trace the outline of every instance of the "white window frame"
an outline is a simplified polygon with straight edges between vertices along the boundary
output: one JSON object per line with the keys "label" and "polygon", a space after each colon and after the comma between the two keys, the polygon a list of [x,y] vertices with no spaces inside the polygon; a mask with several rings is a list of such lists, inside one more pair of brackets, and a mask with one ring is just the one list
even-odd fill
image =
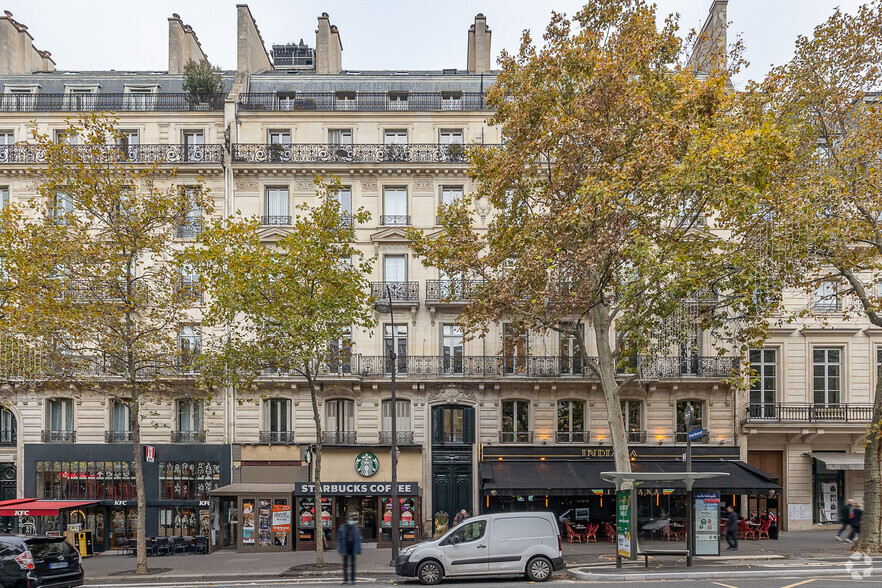
{"label": "white window frame", "polygon": [[[293,431],[292,424],[292,401],[288,398],[269,398],[264,401],[264,431],[274,433],[290,433]],[[277,411],[276,418],[273,418],[273,406],[284,406],[284,416]]]}
{"label": "white window frame", "polygon": [[[70,432],[75,430],[75,408],[72,398],[56,397],[47,400],[45,413],[46,423],[45,429],[49,431],[57,431]],[[56,429],[52,428],[53,424],[53,414],[56,407],[62,407],[62,419],[61,428]]]}
{"label": "white window frame", "polygon": [[399,128],[383,129],[383,145],[406,145],[409,143],[408,130]]}
{"label": "white window frame", "polygon": [[464,144],[464,136],[463,129],[439,129],[439,144],[445,145],[456,144]]}
{"label": "white window frame", "polygon": [[[345,398],[335,398],[325,401],[325,430],[331,433],[338,433],[355,432],[355,404],[354,400]],[[341,410],[349,414],[340,414]]]}
{"label": "white window frame", "polygon": [[123,92],[123,109],[129,111],[150,111],[155,109],[158,91],[158,85],[125,85]]}
{"label": "white window frame", "polygon": [[328,131],[328,145],[351,146],[353,143],[353,128],[330,128]]}
{"label": "white window frame", "polygon": [[66,83],[64,93],[63,109],[75,111],[88,110],[94,110],[97,106],[97,96],[100,90],[100,86],[96,84],[94,85],[67,85]]}
{"label": "white window frame", "polygon": [[838,290],[838,283],[834,280],[824,280],[819,282],[813,293],[813,297],[812,306],[815,311],[822,312],[837,312],[841,311],[841,302]]}
{"label": "white window frame", "polygon": [[264,215],[268,217],[273,216],[285,217],[286,216],[290,217],[290,192],[288,186],[265,186]]}
{"label": "white window frame", "polygon": [[[118,400],[114,400],[109,403],[109,425],[108,430],[114,433],[124,433],[131,432],[130,419],[130,406],[126,403]],[[121,422],[117,418],[121,416],[122,418]]]}
{"label": "white window frame", "polygon": [[408,110],[409,106],[409,93],[405,91],[398,92],[388,92],[387,98],[388,110]]}
{"label": "white window frame", "polygon": [[334,94],[334,110],[352,111],[357,109],[357,92],[339,91]]}
{"label": "white window frame", "polygon": [[[844,358],[844,347],[835,346],[817,346],[812,348],[812,397],[811,402],[815,405],[837,405],[843,403],[844,380],[843,376]],[[838,353],[838,361],[830,361],[830,354],[833,350]],[[815,356],[816,352],[821,352],[825,355],[821,361],[816,361]],[[823,388],[818,390],[817,383],[818,378],[823,378]],[[831,401],[831,392],[838,396],[835,401]],[[818,400],[819,391],[823,396],[823,400]],[[822,375],[818,375],[818,367],[823,371]],[[831,385],[832,381],[837,383],[835,389]],[[838,372],[836,376],[831,376],[832,371]]]}
{"label": "white window frame", "polygon": [[267,145],[291,145],[292,141],[292,134],[290,129],[267,129]]}
{"label": "white window frame", "polygon": [[[412,416],[411,401],[408,399],[396,399],[396,429],[398,433],[405,432],[412,432]],[[382,418],[381,427],[381,431],[386,432],[391,432],[392,419],[391,414],[391,399],[383,399],[381,405],[381,412]]]}

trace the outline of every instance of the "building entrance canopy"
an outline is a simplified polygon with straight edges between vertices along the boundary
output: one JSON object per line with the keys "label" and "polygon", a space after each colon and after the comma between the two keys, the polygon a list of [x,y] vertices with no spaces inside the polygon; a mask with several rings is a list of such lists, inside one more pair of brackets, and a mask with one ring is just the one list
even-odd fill
{"label": "building entrance canopy", "polygon": [[96,501],[64,501],[29,499],[25,498],[4,501],[0,502],[0,516],[57,516],[61,510],[84,507],[99,503]]}
{"label": "building entrance canopy", "polygon": [[827,452],[812,452],[810,456],[821,462],[830,470],[864,470],[864,454]]}

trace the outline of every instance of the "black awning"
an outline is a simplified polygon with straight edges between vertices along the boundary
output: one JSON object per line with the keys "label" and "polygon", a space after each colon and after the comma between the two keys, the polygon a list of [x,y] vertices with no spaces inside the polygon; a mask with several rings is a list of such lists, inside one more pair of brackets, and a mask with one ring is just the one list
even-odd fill
{"label": "black awning", "polygon": [[[483,481],[483,493],[488,494],[495,490],[498,495],[590,495],[592,490],[614,490],[614,485],[601,477],[601,472],[615,470],[613,461],[544,461],[501,461],[481,464],[480,471]],[[780,486],[773,477],[740,461],[726,460],[694,460],[693,471],[724,473],[728,476],[695,481],[693,491],[721,491],[725,493],[768,495],[771,491],[780,492]],[[670,461],[636,461],[631,463],[634,471],[668,473],[685,471],[685,463]],[[641,483],[639,487],[650,489],[672,489],[681,492],[685,491],[685,485],[681,482]]]}

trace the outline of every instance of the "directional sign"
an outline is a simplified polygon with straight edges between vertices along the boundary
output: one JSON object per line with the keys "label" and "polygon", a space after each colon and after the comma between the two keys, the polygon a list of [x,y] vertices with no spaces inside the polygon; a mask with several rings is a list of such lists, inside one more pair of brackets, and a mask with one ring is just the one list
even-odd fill
{"label": "directional sign", "polygon": [[699,428],[688,433],[688,439],[691,440],[695,440],[699,439],[704,436],[705,432],[703,428]]}

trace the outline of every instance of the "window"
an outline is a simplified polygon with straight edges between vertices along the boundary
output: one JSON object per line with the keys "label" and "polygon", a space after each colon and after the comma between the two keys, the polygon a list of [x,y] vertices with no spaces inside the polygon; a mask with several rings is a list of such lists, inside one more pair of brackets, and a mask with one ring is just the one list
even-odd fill
{"label": "window", "polygon": [[462,96],[461,92],[442,92],[441,97],[441,110],[462,110]]}
{"label": "window", "polygon": [[505,373],[525,373],[528,353],[528,331],[524,328],[513,325],[506,322],[503,326],[503,360]]}
{"label": "window", "polygon": [[70,131],[64,130],[57,130],[55,133],[55,142],[59,144],[76,145],[78,144],[78,137],[76,133]]}
{"label": "window", "polygon": [[4,186],[0,186],[0,209],[2,209],[9,205],[10,200],[9,191],[8,187]]}
{"label": "window", "polygon": [[140,143],[139,130],[119,130],[118,144],[121,154],[124,159],[137,160],[138,146]]}
{"label": "window", "polygon": [[813,300],[813,307],[815,311],[822,312],[838,312],[840,309],[839,297],[836,282],[832,281],[821,281],[818,285],[814,293]]}
{"label": "window", "polygon": [[291,221],[289,210],[289,193],[287,187],[266,187],[266,193],[264,215],[262,222],[263,225],[290,225]]}
{"label": "window", "polygon": [[[560,348],[561,374],[568,374],[579,375],[583,373],[583,362],[576,335],[566,332],[560,332],[559,340]],[[584,333],[582,325],[566,324],[562,326],[567,329],[578,328],[580,332]]]}
{"label": "window", "polygon": [[[409,400],[396,400],[396,428],[399,433],[412,431],[411,416],[411,404]],[[382,426],[381,430],[384,432],[391,432],[392,418],[392,404],[391,400],[382,400]]]}
{"label": "window", "polygon": [[337,92],[335,95],[335,110],[356,110],[356,94],[353,92]]}
{"label": "window", "polygon": [[776,418],[777,384],[777,350],[773,348],[749,349],[749,358],[751,370],[756,374],[750,384],[749,397],[749,417],[754,418]]}
{"label": "window", "polygon": [[333,433],[353,432],[355,430],[354,411],[354,401],[350,399],[331,399],[326,402],[326,418],[325,427],[326,431]]}
{"label": "window", "polygon": [[153,110],[155,103],[155,87],[144,88],[126,87],[124,90],[124,100],[123,104],[125,110],[134,111],[142,111]]}
{"label": "window", "polygon": [[0,445],[16,445],[17,431],[16,419],[12,411],[5,407],[0,407]]}
{"label": "window", "polygon": [[97,88],[70,88],[67,92],[65,103],[66,109],[75,111],[92,110],[97,106]]}
{"label": "window", "polygon": [[178,228],[177,234],[178,238],[196,238],[201,234],[202,222],[202,209],[199,204],[200,200],[200,187],[196,186],[187,186],[182,189],[190,204],[181,225]]}
{"label": "window", "polygon": [[186,263],[180,267],[181,277],[181,292],[187,301],[202,303],[202,291],[199,282],[199,277],[193,265]]}
{"label": "window", "polygon": [[449,206],[458,202],[463,198],[463,186],[442,186],[440,194],[440,206]]}
{"label": "window", "polygon": [[408,134],[407,130],[397,129],[386,129],[384,132],[384,145],[406,145],[408,142]]}
{"label": "window", "polygon": [[329,355],[329,371],[332,373],[346,374],[351,372],[352,351],[351,334],[351,327],[346,327],[342,337],[329,341],[328,345]]}
{"label": "window", "polygon": [[33,110],[36,105],[36,88],[9,88],[7,85],[6,90],[3,96],[3,110],[12,111],[22,111]]}
{"label": "window", "polygon": [[268,143],[271,145],[291,145],[291,135],[290,131],[284,130],[269,130],[268,133]]}
{"label": "window", "polygon": [[463,372],[463,336],[461,328],[455,324],[441,324],[441,346],[443,366],[442,367],[443,372],[449,374],[458,374]]}
{"label": "window", "polygon": [[842,350],[838,348],[813,348],[813,378],[814,404],[837,404],[841,402],[841,360]]}
{"label": "window", "polygon": [[697,327],[693,327],[687,335],[685,340],[681,342],[679,347],[680,367],[680,373],[683,375],[690,375],[694,376],[699,375],[700,361],[702,346],[702,330]]}
{"label": "window", "polygon": [[[684,417],[686,406],[691,404],[693,411],[693,422],[690,430],[704,429],[704,402],[697,400],[681,400],[676,402],[677,418],[677,423],[676,438],[677,442],[687,442],[687,432]],[[709,437],[708,431],[706,431],[701,441],[706,442]]]}
{"label": "window", "polygon": [[56,398],[48,401],[46,405],[47,430],[54,432],[68,432],[74,430],[73,419],[73,403],[72,399],[66,398]]}
{"label": "window", "polygon": [[486,521],[482,520],[481,521],[465,522],[455,529],[447,538],[447,543],[452,545],[456,544],[469,542],[477,540],[483,537],[486,525]]}
{"label": "window", "polygon": [[348,228],[352,226],[352,198],[351,187],[345,186],[336,191],[334,195],[340,205],[341,225],[342,228]]}
{"label": "window", "polygon": [[201,327],[197,324],[192,325],[183,325],[180,330],[179,339],[180,363],[181,368],[185,371],[191,371],[195,369],[195,365],[196,359],[201,350]]}
{"label": "window", "polygon": [[218,488],[220,483],[220,462],[159,462],[159,472],[160,500],[208,500],[211,490]]}
{"label": "window", "polygon": [[[391,372],[394,368],[399,373],[407,373],[407,357],[408,351],[407,344],[408,332],[407,325],[396,324],[394,328],[390,325],[385,325],[384,330],[384,354],[386,358],[386,371]],[[396,356],[395,365],[393,365],[392,357],[393,349]]]}
{"label": "window", "polygon": [[407,110],[408,106],[408,93],[390,93],[388,96],[389,106],[389,110]]}
{"label": "window", "polygon": [[468,409],[461,407],[441,407],[433,410],[433,442],[442,444],[449,443],[462,443],[466,441],[466,425],[468,418],[466,413]]}
{"label": "window", "polygon": [[561,443],[585,443],[587,440],[585,429],[585,405],[584,401],[564,400],[557,403],[557,429],[556,442]]}
{"label": "window", "polygon": [[127,403],[119,401],[112,401],[110,409],[110,423],[111,431],[116,432],[130,432],[130,409]]}
{"label": "window", "polygon": [[269,439],[261,439],[261,441],[277,442],[287,440],[287,436],[282,434],[286,434],[291,432],[291,403],[290,399],[273,398],[265,401],[265,431],[275,436]]}
{"label": "window", "polygon": [[500,442],[507,443],[529,443],[533,440],[529,425],[529,402],[525,400],[510,400],[502,402],[502,429]]}
{"label": "window", "polygon": [[330,129],[328,132],[328,143],[331,145],[340,145],[351,146],[353,143],[352,129]]}
{"label": "window", "polygon": [[56,224],[67,224],[72,216],[74,207],[73,196],[61,191],[57,191],[55,195],[55,201],[53,209],[53,218]]}
{"label": "window", "polygon": [[458,144],[463,144],[463,134],[462,129],[441,129],[439,132],[439,143],[443,145]]}
{"label": "window", "polygon": [[134,466],[132,462],[108,461],[39,461],[35,463],[36,477],[36,490],[37,498],[56,500],[86,499],[109,500],[127,500],[136,498]]}
{"label": "window", "polygon": [[183,152],[182,156],[184,161],[202,161],[204,157],[204,148],[205,140],[203,131],[199,130],[186,130],[182,132],[183,148]]}
{"label": "window", "polygon": [[645,433],[642,426],[642,402],[634,400],[622,400],[621,406],[624,428],[629,443],[634,443],[645,442]]}
{"label": "window", "polygon": [[6,145],[9,146],[14,145],[15,141],[14,140],[14,135],[13,131],[9,130],[0,130],[0,146]]}
{"label": "window", "polygon": [[209,508],[202,508],[179,506],[159,508],[159,519],[158,536],[163,537],[173,537],[202,535],[209,536],[211,529],[211,520]]}
{"label": "window", "polygon": [[381,225],[392,226],[409,225],[409,220],[407,204],[407,190],[403,187],[384,187],[383,202],[383,214],[381,217]]}
{"label": "window", "polygon": [[[385,282],[400,283],[407,281],[407,259],[406,255],[385,255],[383,259],[383,278]],[[395,293],[393,290],[393,300],[395,297]]]}
{"label": "window", "polygon": [[204,434],[204,401],[200,399],[182,399],[177,401],[177,430],[182,433],[189,433]]}

